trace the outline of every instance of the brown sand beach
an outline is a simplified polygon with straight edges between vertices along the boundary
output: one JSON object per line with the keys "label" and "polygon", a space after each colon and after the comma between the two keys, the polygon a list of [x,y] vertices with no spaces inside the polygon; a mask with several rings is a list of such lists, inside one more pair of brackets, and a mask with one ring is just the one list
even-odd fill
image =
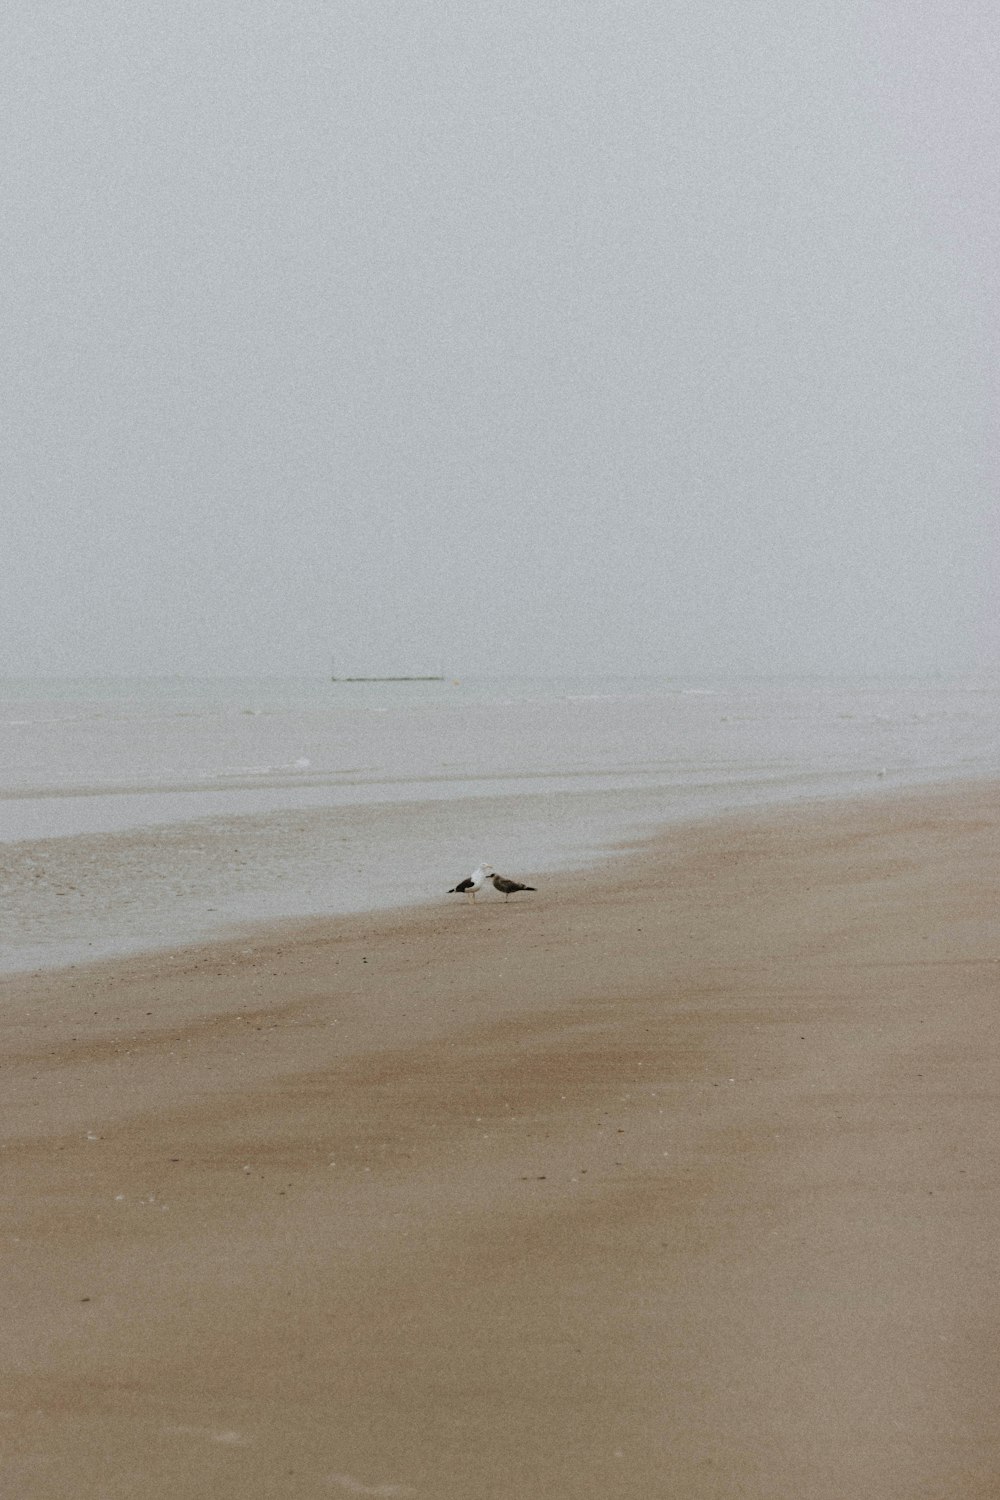
{"label": "brown sand beach", "polygon": [[970,786],[802,806],[679,828],[586,874],[532,879],[536,895],[433,900],[425,909],[262,930],[223,944],[8,980],[4,985],[2,1494],[14,1500],[367,1496],[443,1500],[819,1500],[995,1497],[1000,1491],[1000,1074],[997,787]]}

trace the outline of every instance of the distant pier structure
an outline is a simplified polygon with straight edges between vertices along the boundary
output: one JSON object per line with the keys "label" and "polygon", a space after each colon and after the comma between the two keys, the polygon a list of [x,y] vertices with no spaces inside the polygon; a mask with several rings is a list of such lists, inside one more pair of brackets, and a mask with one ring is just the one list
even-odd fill
{"label": "distant pier structure", "polygon": [[445,682],[445,674],[442,667],[433,673],[356,673],[345,674],[338,671],[336,659],[331,662],[330,681],[351,683],[374,682],[392,683],[405,682]]}

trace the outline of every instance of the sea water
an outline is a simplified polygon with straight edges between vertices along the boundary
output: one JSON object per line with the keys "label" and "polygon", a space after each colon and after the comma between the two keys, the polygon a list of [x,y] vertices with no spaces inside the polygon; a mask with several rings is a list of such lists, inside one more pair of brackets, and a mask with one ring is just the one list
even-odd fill
{"label": "sea water", "polygon": [[652,678],[494,679],[351,683],[316,679],[172,679],[0,681],[0,967],[6,971],[56,965],[205,938],[262,920],[347,912],[436,900],[481,859],[520,879],[542,884],[666,823],[769,802],[871,791],[886,787],[996,774],[1000,757],[1000,688],[986,681]]}

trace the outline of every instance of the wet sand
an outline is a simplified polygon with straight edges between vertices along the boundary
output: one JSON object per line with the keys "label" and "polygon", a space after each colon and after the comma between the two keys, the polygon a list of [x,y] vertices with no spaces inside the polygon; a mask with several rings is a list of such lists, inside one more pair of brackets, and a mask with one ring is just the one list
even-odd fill
{"label": "wet sand", "polygon": [[682,828],[586,875],[538,880],[538,895],[435,903],[419,911],[270,928],[225,943],[4,982],[2,1492],[20,1500],[354,1496],[432,1500],[818,1500],[994,1497],[999,1491],[1000,1076],[997,787],[969,786],[854,803],[801,806]]}

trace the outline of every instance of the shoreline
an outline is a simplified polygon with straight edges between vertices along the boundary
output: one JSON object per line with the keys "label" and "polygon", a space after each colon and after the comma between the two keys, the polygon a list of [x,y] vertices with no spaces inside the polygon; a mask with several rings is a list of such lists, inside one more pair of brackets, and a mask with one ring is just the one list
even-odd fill
{"label": "shoreline", "polygon": [[754,1500],[907,1500],[916,1493],[987,1497],[1000,1478],[991,1290],[1000,1264],[995,1162],[997,785],[978,780],[862,798],[786,804],[672,826],[585,869],[551,876],[536,896],[296,921],[186,948],[7,978],[5,1161],[10,1205],[3,1295],[8,1338],[2,1435],[11,1482],[26,1499],[338,1494],[489,1500],[736,1495]]}
{"label": "shoreline", "polygon": [[[466,797],[430,802],[376,804],[369,810],[388,817],[400,834],[402,880],[390,888],[389,900],[375,902],[371,870],[345,903],[348,883],[338,887],[341,904],[324,907],[315,893],[303,898],[302,874],[265,867],[255,889],[226,893],[225,882],[233,879],[233,858],[241,869],[253,868],[248,847],[266,825],[299,824],[309,815],[324,820],[314,837],[328,840],[312,867],[337,865],[352,857],[338,846],[373,830],[352,824],[358,808],[295,809],[255,818],[232,814],[80,834],[0,842],[0,867],[8,861],[7,953],[0,948],[0,984],[35,974],[50,974],[241,940],[254,941],[261,934],[303,924],[434,908],[434,896],[413,893],[413,881],[435,879],[444,891],[455,872],[453,849],[469,843],[468,826],[482,825],[488,832],[477,841],[504,865],[509,847],[528,854],[517,866],[537,878],[595,874],[624,848],[640,850],[679,829],[759,813],[898,797],[985,784],[981,770],[968,775],[818,786],[819,772],[780,782],[780,789],[751,780],[748,792],[719,801],[720,787],[675,788],[669,816],[650,793],[631,788],[567,793],[537,792],[517,798]],[[92,941],[60,931],[56,924],[70,922],[85,931],[88,915],[66,899],[93,878],[94,868],[114,867],[109,888],[92,897],[98,904],[88,919],[122,924],[127,934],[91,953]],[[164,887],[185,878],[193,883],[187,897],[168,906],[170,916],[151,917],[133,909],[152,899],[142,883]],[[36,920],[53,930],[47,942],[9,938],[18,928],[16,883],[27,887],[22,901],[37,909]],[[537,848],[529,811],[539,806],[545,827],[557,805],[568,825],[555,834],[548,830]],[[574,802],[585,810],[576,821],[565,809]],[[170,935],[182,928],[194,936]],[[269,873],[275,885],[265,890]]]}

